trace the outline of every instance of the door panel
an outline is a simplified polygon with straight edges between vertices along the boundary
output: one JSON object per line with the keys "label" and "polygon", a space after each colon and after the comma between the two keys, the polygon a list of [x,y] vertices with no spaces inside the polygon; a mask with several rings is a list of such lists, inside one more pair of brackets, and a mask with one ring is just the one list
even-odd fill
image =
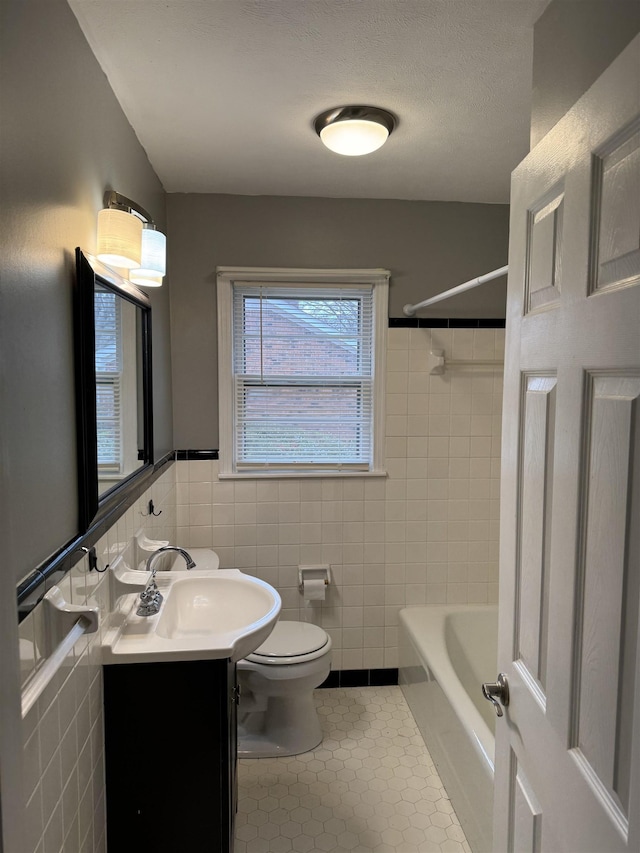
{"label": "door panel", "polygon": [[640,687],[636,673],[638,658],[640,426],[640,43],[639,36],[513,173],[502,458],[499,670],[509,678],[510,702],[497,726],[494,848],[497,852],[538,850],[542,853],[618,853],[640,850]]}
{"label": "door panel", "polygon": [[626,621],[625,601],[628,593],[630,568],[638,566],[638,555],[629,549],[630,521],[639,517],[630,492],[630,477],[634,458],[640,450],[637,438],[640,377],[630,377],[590,375],[585,417],[588,440],[585,450],[585,473],[583,495],[585,522],[581,564],[582,606],[579,618],[578,677],[579,690],[575,700],[577,728],[573,745],[577,746],[603,786],[614,797],[612,807],[617,807],[617,797],[625,814],[628,807],[628,791],[630,736],[628,716],[624,707],[633,691],[636,668],[626,670],[626,683],[622,679],[624,658],[630,655],[635,659],[635,647],[638,635],[637,608],[631,622]]}
{"label": "door panel", "polygon": [[513,782],[512,788],[513,794],[511,837],[511,849],[516,853],[540,853],[542,840],[542,814],[539,804],[523,771],[518,769],[518,764],[516,756],[512,754]]}
{"label": "door panel", "polygon": [[595,181],[594,226],[594,244],[596,248],[595,279],[595,290],[601,290],[630,283],[640,275],[640,126],[638,121],[634,121],[594,154]]}
{"label": "door panel", "polygon": [[518,568],[519,610],[516,622],[518,632],[517,647],[517,658],[539,684],[541,692],[545,691],[547,654],[549,557],[548,553],[550,512],[552,501],[553,442],[555,429],[555,398],[556,376],[531,375],[526,377],[522,414],[521,461],[522,471],[520,479],[522,490],[520,501],[520,551]]}
{"label": "door panel", "polygon": [[543,308],[547,308],[558,303],[561,287],[562,236],[562,224],[564,208],[564,187],[560,186],[553,189],[529,210],[527,241],[527,277],[526,282],[528,312]]}

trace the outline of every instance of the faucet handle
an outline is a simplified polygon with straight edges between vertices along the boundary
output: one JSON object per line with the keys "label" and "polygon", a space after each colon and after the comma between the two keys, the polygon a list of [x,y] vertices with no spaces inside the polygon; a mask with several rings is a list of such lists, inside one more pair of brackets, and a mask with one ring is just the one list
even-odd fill
{"label": "faucet handle", "polygon": [[162,595],[157,588],[154,581],[144,591],[140,593],[139,606],[136,612],[138,616],[149,616],[157,614],[159,612],[163,599]]}
{"label": "faucet handle", "polygon": [[140,594],[140,602],[144,604],[148,604],[153,602],[162,603],[163,597],[154,582],[146,587]]}
{"label": "faucet handle", "polygon": [[150,572],[144,592],[148,593],[152,593],[160,595],[156,580],[157,567],[152,567]]}

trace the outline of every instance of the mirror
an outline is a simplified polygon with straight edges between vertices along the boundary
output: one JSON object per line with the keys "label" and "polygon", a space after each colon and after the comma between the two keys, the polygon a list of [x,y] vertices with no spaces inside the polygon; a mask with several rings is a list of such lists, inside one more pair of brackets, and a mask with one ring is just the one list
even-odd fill
{"label": "mirror", "polygon": [[151,309],[147,295],[97,260],[76,249],[75,344],[80,532],[85,532],[117,505],[153,461],[151,379]]}

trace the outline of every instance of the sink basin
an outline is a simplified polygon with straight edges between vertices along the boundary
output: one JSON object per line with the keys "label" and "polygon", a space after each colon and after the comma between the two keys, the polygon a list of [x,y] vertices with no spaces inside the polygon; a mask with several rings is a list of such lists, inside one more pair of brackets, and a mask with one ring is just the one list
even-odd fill
{"label": "sink basin", "polygon": [[196,569],[189,572],[165,572],[157,574],[156,581],[164,597],[159,613],[150,617],[137,616],[138,595],[123,596],[119,610],[112,619],[113,628],[108,631],[103,642],[103,663],[153,662],[226,658],[237,661],[254,651],[268,637],[279,615],[281,603],[278,593],[267,583],[237,570],[200,571]]}
{"label": "sink basin", "polygon": [[190,637],[208,637],[214,634],[225,634],[241,630],[248,624],[257,624],[273,607],[274,601],[271,589],[265,585],[240,581],[235,577],[227,577],[220,574],[204,577],[187,576],[174,582],[161,609],[156,629],[157,635],[170,639]]}

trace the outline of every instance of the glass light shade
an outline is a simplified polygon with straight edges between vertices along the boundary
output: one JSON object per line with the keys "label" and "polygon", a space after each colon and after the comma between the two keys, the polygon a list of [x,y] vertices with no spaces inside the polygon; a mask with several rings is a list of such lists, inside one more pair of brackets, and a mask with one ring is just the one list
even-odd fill
{"label": "glass light shade", "polygon": [[389,132],[385,126],[374,121],[359,119],[348,119],[335,122],[324,127],[320,132],[321,139],[325,146],[336,153],[351,156],[358,156],[373,152],[382,146],[389,136]]}
{"label": "glass light shade", "polygon": [[156,273],[152,273],[146,270],[140,269],[136,269],[129,272],[129,279],[132,283],[144,288],[153,287],[158,287],[162,286],[163,280],[163,276]]}
{"label": "glass light shade", "polygon": [[166,236],[161,232],[156,230],[154,226],[144,224],[142,234],[142,247],[140,269],[150,274],[164,276],[166,272]]}
{"label": "glass light shade", "polygon": [[141,256],[142,222],[139,218],[129,213],[115,209],[104,208],[98,214],[97,247],[96,255],[99,260],[110,266],[132,269],[140,266]]}

